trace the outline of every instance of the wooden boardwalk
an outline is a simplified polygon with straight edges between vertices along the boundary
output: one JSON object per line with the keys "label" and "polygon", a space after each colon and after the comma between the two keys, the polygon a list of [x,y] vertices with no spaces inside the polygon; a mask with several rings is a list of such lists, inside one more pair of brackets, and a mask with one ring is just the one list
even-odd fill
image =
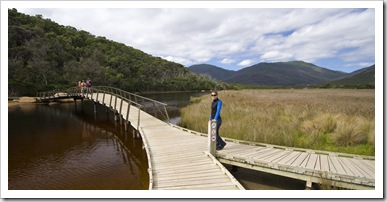
{"label": "wooden boardwalk", "polygon": [[134,127],[138,126],[142,138],[144,142],[144,147],[147,151],[149,168],[150,180],[149,189],[196,190],[206,190],[210,189],[215,190],[225,189],[229,190],[238,189],[244,189],[242,185],[232,176],[224,166],[211,155],[206,152],[206,148],[207,144],[206,139],[200,136],[196,136],[173,127],[169,124],[154,117],[132,105],[128,108],[129,104],[117,97],[106,94],[97,98],[97,94],[93,92],[93,96],[87,96],[89,99],[121,112],[122,117],[126,117],[129,110],[128,119]]}
{"label": "wooden boardwalk", "polygon": [[308,182],[307,186],[310,187],[312,182],[351,189],[374,189],[375,183],[375,162],[372,158],[353,155],[342,154],[322,152],[310,150],[302,150],[295,148],[291,148],[279,147],[275,148],[271,145],[262,146],[238,144],[230,141],[224,150],[217,152],[217,156],[220,162],[243,167],[271,173],[288,177],[299,179]]}
{"label": "wooden boardwalk", "polygon": [[[330,152],[288,147],[237,140],[226,138],[227,146],[222,150],[216,152],[216,158],[222,163],[269,173],[306,181],[307,187],[311,187],[311,183],[315,183],[350,189],[375,189],[375,162],[373,157]],[[194,134],[202,136],[206,136],[208,134],[203,134],[176,126],[173,126],[182,130],[189,131]]]}
{"label": "wooden boardwalk", "polygon": [[[353,189],[375,189],[375,161],[373,157],[335,153],[329,152],[287,147],[243,141],[225,138],[227,145],[223,150],[216,152],[216,158],[207,152],[207,135],[179,127],[160,120],[136,107],[134,102],[119,96],[114,96],[105,92],[103,93],[94,93],[85,97],[95,102],[106,106],[117,112],[121,120],[128,121],[141,134],[148,158],[148,169],[150,181],[148,189],[199,190],[212,189],[216,190],[225,189],[244,189],[242,185],[235,179],[221,163],[247,168],[306,181],[306,186],[310,188],[313,182],[325,185]],[[77,93],[75,97],[80,97]]]}

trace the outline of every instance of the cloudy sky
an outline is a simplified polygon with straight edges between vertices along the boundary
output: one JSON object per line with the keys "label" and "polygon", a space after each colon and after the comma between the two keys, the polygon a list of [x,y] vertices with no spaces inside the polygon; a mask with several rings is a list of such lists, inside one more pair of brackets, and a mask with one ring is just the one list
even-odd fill
{"label": "cloudy sky", "polygon": [[360,68],[367,67],[375,63],[375,8],[274,8],[270,9],[264,8],[19,8],[15,7],[20,12],[32,15],[40,14],[62,25],[70,26],[87,31],[96,36],[103,36],[109,39],[126,44],[150,54],[183,64],[187,66],[204,63],[215,65],[226,69],[237,70],[262,62],[276,62],[298,60],[309,62],[325,68],[347,72],[351,72]]}

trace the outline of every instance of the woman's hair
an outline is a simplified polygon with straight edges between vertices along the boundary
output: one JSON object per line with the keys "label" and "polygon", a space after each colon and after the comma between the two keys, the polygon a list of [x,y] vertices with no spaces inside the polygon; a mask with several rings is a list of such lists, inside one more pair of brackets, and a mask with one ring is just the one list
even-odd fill
{"label": "woman's hair", "polygon": [[211,93],[216,93],[214,94],[218,95],[218,92],[214,90],[212,90]]}

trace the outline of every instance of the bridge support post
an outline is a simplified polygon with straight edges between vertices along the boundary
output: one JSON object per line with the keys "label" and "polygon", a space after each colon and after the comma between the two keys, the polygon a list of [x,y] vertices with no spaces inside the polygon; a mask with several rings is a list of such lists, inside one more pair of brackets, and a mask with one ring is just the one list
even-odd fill
{"label": "bridge support post", "polygon": [[116,109],[114,112],[114,121],[117,122],[119,121],[119,115]]}
{"label": "bridge support post", "polygon": [[133,130],[133,139],[138,139],[140,136],[138,131],[137,130]]}
{"label": "bridge support post", "polygon": [[125,131],[127,131],[128,127],[128,120],[127,122],[125,119],[124,124]]}
{"label": "bridge support post", "polygon": [[130,106],[131,103],[129,102],[128,104],[126,116],[125,123],[125,131],[127,131],[128,125],[129,123],[130,125],[130,122],[128,118],[129,118]]}
{"label": "bridge support post", "polygon": [[97,104],[98,103],[94,102],[94,114],[97,114]]}
{"label": "bridge support post", "polygon": [[120,124],[121,126],[124,125],[124,119],[122,114],[119,114],[120,118]]}
{"label": "bridge support post", "polygon": [[312,181],[306,181],[306,190],[311,190],[312,188]]}
{"label": "bridge support post", "polygon": [[74,99],[74,106],[76,112],[77,109],[77,101],[74,97],[73,101]]}
{"label": "bridge support post", "polygon": [[215,158],[216,152],[216,130],[217,124],[218,123],[209,121],[208,124],[208,152],[214,156]]}

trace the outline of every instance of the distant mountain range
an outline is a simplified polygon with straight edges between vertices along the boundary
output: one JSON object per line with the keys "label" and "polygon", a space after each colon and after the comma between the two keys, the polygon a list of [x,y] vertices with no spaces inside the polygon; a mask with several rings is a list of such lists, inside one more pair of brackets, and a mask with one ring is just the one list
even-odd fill
{"label": "distant mountain range", "polygon": [[213,65],[203,64],[195,65],[188,67],[192,72],[207,75],[216,80],[220,80],[228,83],[249,85],[262,86],[301,86],[321,84],[338,86],[343,85],[374,85],[375,65],[351,73],[347,73],[339,71],[335,71],[320,67],[313,64],[300,61],[290,61],[288,62],[266,63],[261,63],[236,71],[227,70]]}
{"label": "distant mountain range", "polygon": [[335,86],[375,86],[375,65],[372,65],[372,66],[358,70],[348,74],[343,78],[335,80],[329,82],[330,85]]}

